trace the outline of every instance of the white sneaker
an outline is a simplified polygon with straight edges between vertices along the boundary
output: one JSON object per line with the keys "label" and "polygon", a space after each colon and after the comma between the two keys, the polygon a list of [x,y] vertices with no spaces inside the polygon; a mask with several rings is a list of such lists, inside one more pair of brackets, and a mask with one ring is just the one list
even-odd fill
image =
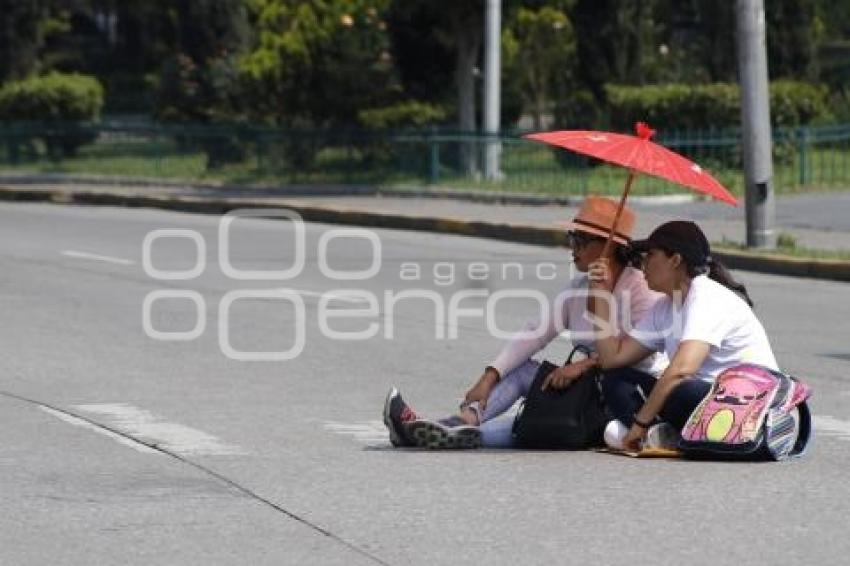
{"label": "white sneaker", "polygon": [[609,448],[617,450],[623,450],[623,441],[628,432],[628,428],[619,420],[611,420],[606,426],[604,432],[604,439],[605,443]]}
{"label": "white sneaker", "polygon": [[663,422],[652,426],[648,429],[646,439],[644,443],[644,447],[651,448],[659,448],[673,450],[677,449],[680,438],[679,432],[669,423]]}

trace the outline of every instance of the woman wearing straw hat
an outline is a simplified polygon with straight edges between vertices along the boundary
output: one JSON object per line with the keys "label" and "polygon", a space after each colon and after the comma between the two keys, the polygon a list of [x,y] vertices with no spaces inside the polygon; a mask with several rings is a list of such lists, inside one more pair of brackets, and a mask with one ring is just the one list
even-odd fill
{"label": "woman wearing straw hat", "polygon": [[[590,265],[600,257],[617,211],[617,203],[604,197],[588,196],[575,218],[567,224],[569,241],[576,269],[580,272],[555,299],[541,318],[531,322],[504,345],[501,351],[467,392],[459,414],[440,420],[421,419],[402,399],[397,389],[393,387],[387,396],[384,408],[384,420],[394,446],[417,446],[431,448],[507,447],[512,445],[511,431],[513,418],[508,416],[497,419],[519,399],[527,394],[540,363],[530,358],[565,330],[569,330],[573,344],[594,348],[594,329],[586,314],[588,279],[586,273]],[[617,333],[644,316],[662,296],[648,289],[641,271],[630,265],[628,248],[635,223],[635,214],[628,208],[624,208],[613,236],[614,250],[610,263],[614,283],[612,293],[617,306]],[[547,377],[544,387],[564,388],[595,364],[594,360],[588,359],[557,368]],[[661,355],[642,360],[638,366],[641,371],[656,374],[663,370],[667,360]]]}

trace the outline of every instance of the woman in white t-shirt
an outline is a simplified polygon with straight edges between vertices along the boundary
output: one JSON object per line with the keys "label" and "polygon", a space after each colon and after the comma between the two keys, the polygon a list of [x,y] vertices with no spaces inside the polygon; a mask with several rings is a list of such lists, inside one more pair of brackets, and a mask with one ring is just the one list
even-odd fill
{"label": "woman in white t-shirt", "polygon": [[[622,337],[601,337],[595,341],[600,364],[604,370],[603,393],[617,420],[611,423],[606,431],[606,441],[614,448],[637,449],[648,437],[657,445],[663,445],[682,428],[693,410],[708,392],[713,379],[725,369],[747,361],[778,370],[765,330],[751,309],[752,303],[744,287],[733,280],[722,264],[711,258],[709,243],[700,228],[691,221],[672,221],[659,226],[647,239],[633,243],[633,251],[643,254],[643,269],[649,287],[667,296],[655,304],[652,310]],[[671,362],[658,379],[629,367],[655,352],[665,352]],[[590,267],[591,289],[612,289],[603,260]],[[608,306],[601,302],[590,309],[602,320],[608,319]],[[667,422],[667,426],[653,427],[657,422]]]}
{"label": "woman in white t-shirt", "polygon": [[[391,442],[396,446],[414,445],[432,448],[490,446],[510,447],[513,418],[495,419],[510,408],[518,399],[527,395],[540,363],[530,358],[565,330],[569,331],[573,345],[583,345],[592,349],[595,336],[594,328],[586,315],[588,280],[586,273],[590,264],[600,257],[606,236],[616,214],[617,202],[600,197],[588,196],[573,222],[567,223],[571,229],[569,235],[575,267],[580,272],[537,319],[529,323],[507,343],[468,392],[459,414],[440,420],[421,419],[403,400],[396,389],[392,388],[385,402],[384,421],[389,430]],[[626,207],[618,223],[618,231],[614,234],[615,251],[612,261],[612,291],[617,307],[617,329],[627,328],[645,315],[662,296],[649,290],[641,271],[630,265],[628,247],[634,223],[634,213]],[[544,387],[565,388],[596,362],[588,359],[558,368],[550,374]],[[640,369],[651,374],[658,374],[667,363],[663,356],[653,356],[639,362]]]}

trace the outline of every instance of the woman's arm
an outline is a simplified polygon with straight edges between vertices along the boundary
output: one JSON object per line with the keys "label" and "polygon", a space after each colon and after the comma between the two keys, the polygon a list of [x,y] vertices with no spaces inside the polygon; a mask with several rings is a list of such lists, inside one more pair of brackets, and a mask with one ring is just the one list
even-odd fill
{"label": "woman's arm", "polygon": [[689,340],[681,342],[671,362],[656,383],[650,395],[642,407],[635,415],[635,423],[631,428],[623,443],[627,449],[639,450],[639,442],[646,436],[647,428],[639,423],[648,424],[657,416],[671,392],[679,383],[683,379],[696,373],[702,365],[709,353],[710,345],[706,342],[695,340]]}
{"label": "woman's arm", "polygon": [[598,355],[598,362],[601,368],[605,369],[630,366],[639,362],[654,352],[633,338],[627,335],[619,336],[616,321],[612,319],[610,305],[614,298],[613,291],[614,283],[610,275],[607,258],[602,258],[590,265],[589,276],[591,293],[588,297],[587,304],[587,313],[593,324],[596,334],[595,345]]}
{"label": "woman's arm", "polygon": [[547,304],[548,308],[539,319],[529,322],[504,345],[499,353],[478,380],[467,392],[465,396],[465,403],[479,402],[481,410],[486,408],[487,400],[492,390],[503,376],[515,369],[555,339],[567,326],[566,300],[570,295],[562,291],[555,297],[553,301]]}
{"label": "woman's arm", "polygon": [[655,352],[626,334],[625,336],[617,337],[610,336],[596,339],[595,344],[598,355],[598,365],[603,369],[617,368],[629,366],[636,364]]}
{"label": "woman's arm", "polygon": [[507,342],[503,346],[500,352],[489,365],[497,371],[499,376],[503,376],[519,366],[555,339],[568,325],[566,309],[566,301],[569,295],[562,291],[552,301],[547,303],[547,309],[541,313],[541,317],[529,322]]}

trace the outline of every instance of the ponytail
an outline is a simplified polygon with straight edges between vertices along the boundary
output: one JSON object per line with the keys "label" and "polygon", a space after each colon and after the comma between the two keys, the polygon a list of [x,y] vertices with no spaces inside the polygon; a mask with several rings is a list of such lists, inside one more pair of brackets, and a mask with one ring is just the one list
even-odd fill
{"label": "ponytail", "polygon": [[[708,273],[708,277],[735,292],[752,308],[754,304],[748,294],[745,286],[735,280],[724,265],[720,261],[713,258],[709,258],[707,263]],[[692,270],[689,265],[689,272]]]}
{"label": "ponytail", "polygon": [[613,257],[617,263],[625,267],[632,267],[639,268],[641,261],[640,255],[634,252],[630,246],[624,245],[617,243],[614,248]]}

